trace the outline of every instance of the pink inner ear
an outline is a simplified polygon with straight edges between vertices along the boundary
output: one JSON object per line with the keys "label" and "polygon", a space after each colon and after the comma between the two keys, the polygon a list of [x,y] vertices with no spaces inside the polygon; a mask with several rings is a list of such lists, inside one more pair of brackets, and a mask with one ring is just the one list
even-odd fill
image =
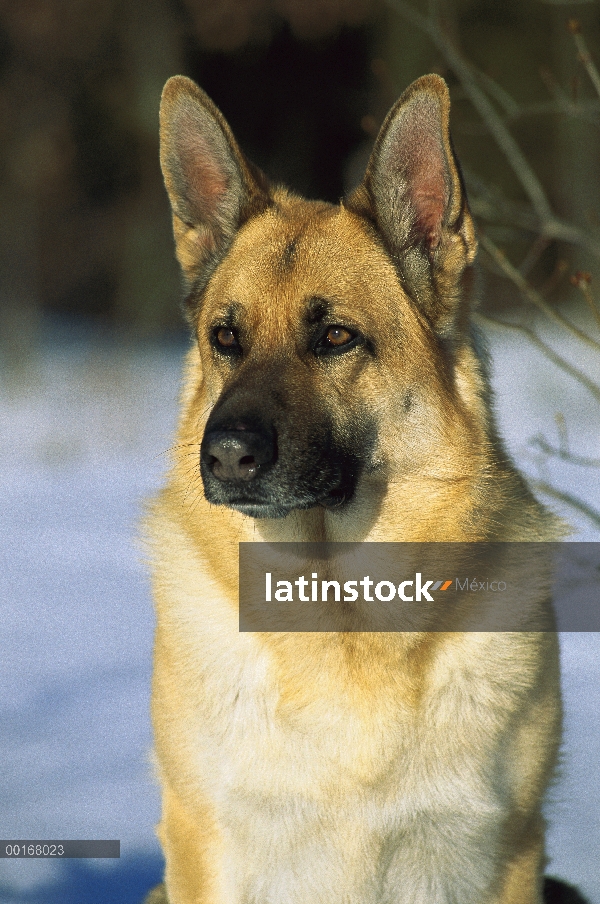
{"label": "pink inner ear", "polygon": [[426,96],[416,98],[404,108],[391,128],[384,157],[382,175],[388,180],[397,180],[405,199],[409,204],[414,217],[412,229],[431,250],[435,249],[441,240],[443,219],[449,202],[450,190],[450,178],[444,145],[441,112],[436,99]]}
{"label": "pink inner ear", "polygon": [[448,202],[448,194],[444,171],[440,157],[434,155],[430,160],[422,161],[418,170],[409,181],[409,191],[415,214],[415,230],[422,235],[429,247],[433,250],[438,246],[441,238],[441,230],[444,213]]}
{"label": "pink inner ear", "polygon": [[210,140],[203,135],[196,132],[196,134],[185,134],[178,137],[181,170],[187,190],[188,202],[197,215],[200,221],[213,220],[229,186],[228,174],[220,162],[218,153]]}

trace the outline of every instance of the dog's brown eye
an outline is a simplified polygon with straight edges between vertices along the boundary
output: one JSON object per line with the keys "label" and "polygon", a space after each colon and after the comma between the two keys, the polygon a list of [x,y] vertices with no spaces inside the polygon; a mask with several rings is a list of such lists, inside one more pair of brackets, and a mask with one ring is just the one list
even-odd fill
{"label": "dog's brown eye", "polygon": [[333,326],[328,329],[326,336],[326,341],[332,346],[337,347],[345,345],[353,339],[353,334],[343,327]]}
{"label": "dog's brown eye", "polygon": [[340,354],[344,354],[365,341],[361,334],[339,325],[333,325],[324,328],[316,340],[312,348],[315,355],[320,356],[334,356]]}
{"label": "dog's brown eye", "polygon": [[231,328],[221,327],[216,331],[215,336],[216,341],[219,346],[225,349],[232,349],[238,346],[237,338],[235,333]]}

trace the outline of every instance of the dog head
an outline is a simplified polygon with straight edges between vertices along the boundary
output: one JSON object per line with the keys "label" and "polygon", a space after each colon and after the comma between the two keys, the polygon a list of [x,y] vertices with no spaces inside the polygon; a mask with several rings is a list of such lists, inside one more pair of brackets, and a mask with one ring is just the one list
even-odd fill
{"label": "dog head", "polygon": [[412,84],[389,113],[380,131],[362,185],[340,206],[307,201],[270,185],[264,175],[244,157],[220,111],[194,83],[183,77],[171,78],[164,89],[161,111],[161,163],[172,208],[176,250],[186,284],[186,309],[198,343],[198,367],[187,419],[201,442],[200,465],[206,499],[256,517],[280,517],[295,509],[345,506],[355,498],[361,479],[393,472],[395,478],[419,468],[448,468],[438,449],[449,447],[460,457],[461,441],[445,442],[452,431],[464,431],[480,395],[472,372],[468,334],[468,275],[476,250],[473,227],[449,136],[449,94],[443,79],[430,74]]}

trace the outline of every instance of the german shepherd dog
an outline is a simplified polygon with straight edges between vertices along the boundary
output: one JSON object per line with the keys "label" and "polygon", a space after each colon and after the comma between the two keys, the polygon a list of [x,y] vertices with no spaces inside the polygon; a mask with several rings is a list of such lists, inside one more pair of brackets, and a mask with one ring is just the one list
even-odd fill
{"label": "german shepherd dog", "polygon": [[181,416],[169,480],[148,515],[157,614],[152,709],[163,810],[158,832],[166,859],[165,883],[150,898],[175,904],[540,904],[543,898],[544,825],[540,806],[556,760],[561,717],[556,636],[550,632],[240,632],[238,622],[238,544],[242,541],[519,541],[557,538],[562,528],[537,502],[506,456],[495,430],[483,360],[470,321],[477,239],[449,134],[450,95],[442,77],[426,75],[408,87],[383,122],[361,185],[338,206],[301,198],[270,182],[242,153],[221,113],[193,81],[178,76],[167,81],[161,104],[161,163],[172,208],[177,257],[182,268],[194,338],[185,369]]}

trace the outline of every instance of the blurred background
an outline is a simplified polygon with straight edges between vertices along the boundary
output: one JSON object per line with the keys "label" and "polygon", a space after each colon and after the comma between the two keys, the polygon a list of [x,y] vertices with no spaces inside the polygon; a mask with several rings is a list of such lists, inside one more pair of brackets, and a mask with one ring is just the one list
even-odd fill
{"label": "blurred background", "polygon": [[[412,79],[435,70],[448,79],[453,95],[453,134],[477,215],[520,264],[529,250],[528,272],[553,305],[578,294],[568,279],[576,269],[594,270],[586,255],[543,234],[545,247],[530,248],[540,229],[540,208],[497,143],[452,58],[470,65],[471,87],[485,93],[502,124],[511,131],[555,214],[598,238],[600,201],[599,98],[581,60],[567,23],[576,17],[589,47],[597,49],[600,25],[597,3],[544,2],[537,0],[455,0],[391,2],[380,0],[30,0],[0,0],[0,197],[3,211],[0,246],[0,289],[3,334],[11,347],[25,352],[36,336],[42,312],[91,318],[97,322],[122,325],[145,337],[179,329],[178,276],[174,265],[167,205],[158,164],[157,113],[162,85],[170,75],[182,72],[196,79],[221,107],[246,153],[272,177],[309,196],[335,201],[359,180],[370,144],[391,104]],[[494,291],[486,296],[504,305],[511,293]]]}
{"label": "blurred background", "polygon": [[[153,617],[142,551],[136,539],[143,502],[160,483],[175,421],[181,359],[189,342],[181,314],[169,211],[158,162],[158,108],[163,82],[177,72],[195,78],[221,108],[245,152],[271,177],[308,196],[336,201],[359,182],[380,124],[392,103],[413,79],[431,70],[445,76],[452,94],[452,132],[481,238],[481,303],[478,323],[488,338],[499,421],[511,452],[537,492],[573,525],[573,540],[600,540],[600,76],[600,3],[559,0],[60,0],[0,0],[0,599],[3,627],[0,649],[0,754],[7,773],[0,794],[0,832],[3,838],[121,838],[121,861],[0,862],[0,900],[5,904],[135,904],[159,877],[163,865],[152,827],[158,818],[158,796],[152,777],[148,704]],[[600,738],[596,727],[600,693],[600,646],[597,635],[563,636],[567,736],[561,775],[549,803],[551,872],[580,885],[592,902],[600,903]]]}

